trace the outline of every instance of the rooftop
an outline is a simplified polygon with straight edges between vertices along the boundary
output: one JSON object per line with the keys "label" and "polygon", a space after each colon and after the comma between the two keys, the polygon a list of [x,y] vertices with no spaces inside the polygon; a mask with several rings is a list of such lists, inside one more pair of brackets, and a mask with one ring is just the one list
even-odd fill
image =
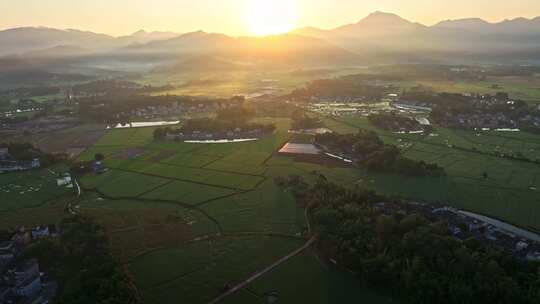
{"label": "rooftop", "polygon": [[310,144],[286,143],[279,151],[279,153],[292,154],[301,154],[316,155],[320,154],[320,150],[315,146],[312,144]]}

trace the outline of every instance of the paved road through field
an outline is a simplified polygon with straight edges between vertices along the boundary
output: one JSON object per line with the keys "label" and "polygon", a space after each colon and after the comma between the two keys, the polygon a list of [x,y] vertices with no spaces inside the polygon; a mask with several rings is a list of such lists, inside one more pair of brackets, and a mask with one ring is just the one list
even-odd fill
{"label": "paved road through field", "polygon": [[219,296],[208,304],[215,304],[221,302],[223,299],[244,288],[256,280],[293,257],[294,257],[301,253],[308,248],[318,239],[314,235],[307,243],[300,248],[287,255],[268,267],[256,273],[244,281]]}

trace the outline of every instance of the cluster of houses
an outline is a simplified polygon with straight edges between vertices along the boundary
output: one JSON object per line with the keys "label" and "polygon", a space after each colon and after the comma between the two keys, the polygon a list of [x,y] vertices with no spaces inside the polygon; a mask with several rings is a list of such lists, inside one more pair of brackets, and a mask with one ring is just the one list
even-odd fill
{"label": "cluster of houses", "polygon": [[474,113],[448,114],[448,113],[443,116],[438,118],[438,123],[445,127],[465,128],[474,129],[480,128],[485,129],[501,129],[505,128],[512,129],[518,129],[520,124],[515,120],[509,117],[509,115],[501,112],[497,113]]}
{"label": "cluster of houses", "polygon": [[59,233],[56,225],[49,225],[45,226],[38,226],[28,230],[21,228],[10,237],[0,242],[0,303],[5,304],[17,303],[32,304],[49,304],[55,296],[59,285],[45,273],[41,272],[39,262],[35,259],[24,259],[21,255],[25,248],[33,242],[44,239],[58,237]]}
{"label": "cluster of houses", "polygon": [[313,103],[349,103],[362,102],[366,100],[366,96],[348,96],[344,95],[346,96],[311,96],[310,98],[310,102]]}
{"label": "cluster of houses", "polygon": [[129,117],[135,117],[149,120],[159,118],[175,115],[183,115],[213,112],[238,105],[238,103],[231,101],[209,101],[206,100],[198,102],[189,102],[189,103],[177,101],[167,105],[148,105],[134,109],[129,113],[127,113]]}
{"label": "cluster of houses", "polygon": [[398,101],[393,101],[391,104],[392,107],[396,109],[401,111],[414,112],[432,112],[433,110],[432,105],[424,102],[411,101],[407,100],[400,100]]}
{"label": "cluster of houses", "polygon": [[532,261],[540,261],[540,235],[535,233],[489,217],[449,207],[437,207],[423,203],[411,202],[404,204],[382,202],[375,205],[378,210],[387,215],[400,214],[404,215],[416,213],[434,221],[447,221],[450,234],[459,239],[463,240],[474,238],[484,243],[504,250],[511,253],[518,259]]}
{"label": "cluster of houses", "polygon": [[27,161],[17,160],[12,157],[9,152],[9,148],[0,148],[0,173],[8,172],[21,171],[29,170],[33,169],[40,168],[41,164],[39,159],[35,159]]}
{"label": "cluster of houses", "polygon": [[[89,173],[102,174],[108,172],[109,169],[106,166],[104,160],[90,160],[92,161],[82,162],[78,164],[77,168],[80,172]],[[57,185],[60,186],[72,187],[72,180],[71,176],[64,175],[64,176],[57,179]]]}
{"label": "cluster of houses", "polygon": [[[467,98],[470,104],[468,110],[452,113],[452,111],[440,111],[436,116],[437,123],[443,127],[472,129],[517,130],[521,128],[536,128],[540,129],[540,113],[539,109],[526,108],[522,102],[510,100],[507,95],[501,92],[501,96],[463,94],[462,97]],[[399,99],[391,103],[391,106],[401,111],[413,112],[426,112],[430,113],[439,105],[433,103]],[[444,107],[451,107],[448,103]]]}
{"label": "cluster of houses", "polygon": [[261,129],[260,128],[249,130],[244,130],[241,128],[235,128],[234,130],[214,131],[200,131],[198,130],[187,132],[178,131],[169,133],[168,132],[165,138],[168,140],[180,141],[191,140],[208,140],[231,139],[247,139],[258,138],[274,133],[267,130]]}
{"label": "cluster of houses", "polygon": [[311,103],[307,105],[307,109],[312,112],[315,112],[324,115],[329,115],[337,117],[350,116],[367,116],[371,114],[376,113],[384,112],[390,110],[387,102],[370,103],[356,102],[349,103],[341,102],[319,102],[315,103]]}
{"label": "cluster of houses", "polygon": [[19,134],[39,134],[57,131],[71,128],[76,126],[81,122],[76,118],[60,115],[53,115],[51,116],[43,117],[20,122],[10,123],[2,125],[2,129],[0,131],[0,136],[13,136]]}
{"label": "cluster of houses", "polygon": [[540,113],[535,114],[533,113],[528,113],[522,114],[516,117],[516,115],[511,115],[508,113],[499,112],[495,113],[464,113],[451,115],[447,113],[443,116],[438,118],[437,120],[440,125],[447,127],[493,130],[518,130],[521,128],[540,128]]}

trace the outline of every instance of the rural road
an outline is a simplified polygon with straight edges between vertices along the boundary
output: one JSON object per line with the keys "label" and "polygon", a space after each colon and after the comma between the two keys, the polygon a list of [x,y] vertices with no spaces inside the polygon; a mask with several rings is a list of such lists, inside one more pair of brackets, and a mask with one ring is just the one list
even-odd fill
{"label": "rural road", "polygon": [[316,240],[316,236],[313,236],[305,245],[282,258],[268,267],[256,273],[244,281],[219,296],[208,304],[216,304],[222,301],[223,299],[244,288],[256,280],[293,257],[299,254],[311,246]]}
{"label": "rural road", "polygon": [[[67,209],[70,214],[73,215],[77,215],[77,213],[73,208],[73,204],[74,200],[70,200],[67,205]],[[77,199],[81,196],[82,192],[82,190],[76,178],[74,178],[73,181],[77,189]]]}

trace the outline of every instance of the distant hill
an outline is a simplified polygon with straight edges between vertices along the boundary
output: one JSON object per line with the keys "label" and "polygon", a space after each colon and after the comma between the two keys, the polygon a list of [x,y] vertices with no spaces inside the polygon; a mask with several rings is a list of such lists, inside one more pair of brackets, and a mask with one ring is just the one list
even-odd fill
{"label": "distant hill", "polygon": [[511,34],[532,35],[536,35],[540,34],[540,17],[538,17],[533,19],[519,18],[504,21],[496,23],[491,23],[478,18],[474,18],[442,21],[434,26],[436,28],[456,29],[485,34]]}
{"label": "distant hill", "polygon": [[[59,58],[69,58],[70,67],[80,67],[82,61],[85,68],[96,66],[103,69],[142,71],[170,66],[188,68],[196,65],[210,69],[239,68],[251,64],[271,66],[287,65],[291,68],[300,68],[304,66],[324,68],[333,65],[364,65],[372,63],[427,62],[452,62],[457,64],[469,62],[522,62],[540,61],[540,17],[531,19],[519,18],[493,23],[477,18],[445,20],[431,27],[408,20],[392,13],[375,12],[356,22],[331,29],[320,29],[313,27],[300,28],[287,34],[264,37],[233,37],[218,33],[195,32],[183,34],[169,32],[147,32],[142,30],[127,36],[118,37],[78,30],[65,30],[37,27],[18,28],[0,31],[0,57],[16,55],[22,58],[51,58],[61,62]],[[210,62],[198,61],[193,58],[212,58]]]}
{"label": "distant hill", "polygon": [[540,59],[540,36],[540,17],[532,19],[520,18],[493,23],[476,18],[443,21],[433,26],[427,26],[404,19],[397,15],[383,12],[375,12],[355,23],[328,30],[313,28],[307,28],[297,29],[294,33],[326,40],[350,51],[358,53],[368,57],[375,56],[383,56],[392,57],[398,61],[404,58],[415,61],[453,59],[455,60],[500,57],[511,59],[535,60]]}
{"label": "distant hill", "polygon": [[142,31],[137,32],[129,36],[118,37],[118,38],[108,35],[71,29],[64,30],[42,27],[23,27],[0,31],[0,56],[25,54],[47,49],[60,48],[67,46],[94,51],[103,51],[121,47],[136,43],[147,43],[154,40],[169,39],[179,35],[174,33],[164,32],[154,32],[150,33]]}
{"label": "distant hill", "polygon": [[37,28],[31,27],[24,27],[0,31],[0,55],[19,54],[57,47],[63,45],[78,46],[93,49],[107,48],[115,45],[115,38],[111,36],[76,30],[61,30],[41,27]]}
{"label": "distant hill", "polygon": [[149,32],[142,30],[140,30],[128,36],[123,36],[116,38],[120,43],[124,45],[137,44],[141,44],[148,43],[152,41],[157,41],[171,39],[180,36],[180,34],[172,32],[162,32],[158,31],[154,32]]}
{"label": "distant hill", "polygon": [[129,54],[159,54],[166,57],[206,56],[218,59],[224,62],[234,62],[257,63],[270,61],[275,64],[285,63],[290,64],[335,64],[345,62],[351,62],[358,59],[357,55],[325,41],[320,39],[293,34],[289,34],[263,37],[231,37],[223,34],[207,33],[200,31],[186,34],[169,40],[155,41],[146,44],[129,46],[119,51]]}

